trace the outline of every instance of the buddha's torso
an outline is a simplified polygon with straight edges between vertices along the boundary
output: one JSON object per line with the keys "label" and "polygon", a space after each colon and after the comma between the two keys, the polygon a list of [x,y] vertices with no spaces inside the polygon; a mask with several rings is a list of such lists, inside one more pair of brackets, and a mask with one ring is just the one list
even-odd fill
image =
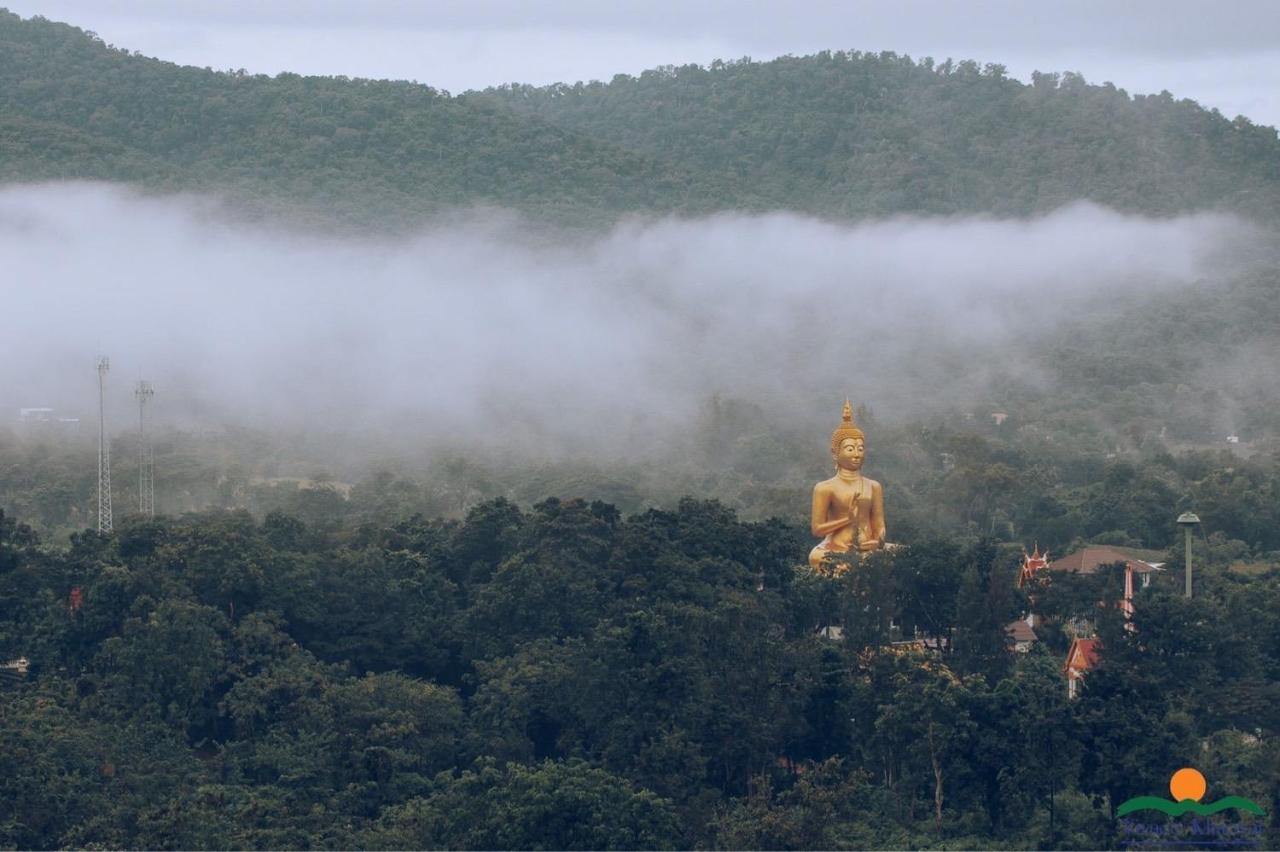
{"label": "buddha's torso", "polygon": [[[838,475],[823,482],[819,486],[826,496],[826,520],[832,520],[846,516],[852,501],[856,501],[857,511],[857,536],[860,541],[867,541],[876,537],[872,529],[872,510],[875,482],[860,475],[851,480]],[[832,550],[845,551],[854,545],[855,526],[846,525],[830,534],[828,547]]]}

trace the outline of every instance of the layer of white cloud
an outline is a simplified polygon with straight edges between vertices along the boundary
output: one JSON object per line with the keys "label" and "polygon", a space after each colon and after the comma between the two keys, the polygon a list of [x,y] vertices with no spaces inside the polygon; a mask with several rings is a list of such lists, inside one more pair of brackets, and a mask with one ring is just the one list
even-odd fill
{"label": "layer of white cloud", "polygon": [[547,444],[587,449],[589,443],[680,428],[715,392],[758,400],[774,414],[827,408],[849,394],[892,416],[923,400],[964,403],[984,388],[983,368],[1020,369],[1017,346],[1030,330],[1073,321],[1080,306],[1189,283],[1223,267],[1250,229],[1234,219],[1205,215],[1148,221],[1081,204],[1035,220],[901,219],[847,227],[785,214],[628,222],[599,237],[558,240],[512,219],[451,217],[451,223],[396,241],[329,240],[226,223],[196,200],[146,199],[106,186],[60,185],[0,190],[0,300],[0,411],[42,405],[87,413],[96,393],[94,358],[110,355],[121,407],[135,378],[155,381],[170,417],[350,429],[397,424],[413,435],[485,437],[514,428]]}

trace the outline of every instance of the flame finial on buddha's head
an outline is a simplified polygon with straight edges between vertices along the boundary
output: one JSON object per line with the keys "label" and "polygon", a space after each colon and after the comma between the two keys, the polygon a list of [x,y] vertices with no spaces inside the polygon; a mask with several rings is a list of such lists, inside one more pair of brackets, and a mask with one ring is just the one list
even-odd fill
{"label": "flame finial on buddha's head", "polygon": [[831,441],[832,451],[837,452],[842,441],[848,438],[865,439],[864,433],[858,427],[854,421],[851,403],[847,398],[842,409],[842,422],[832,433]]}

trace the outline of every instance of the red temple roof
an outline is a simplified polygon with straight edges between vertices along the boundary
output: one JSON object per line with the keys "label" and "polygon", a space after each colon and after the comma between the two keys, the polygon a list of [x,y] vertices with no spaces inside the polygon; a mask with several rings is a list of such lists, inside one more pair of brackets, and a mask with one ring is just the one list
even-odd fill
{"label": "red temple roof", "polygon": [[1067,654],[1066,660],[1064,664],[1064,670],[1068,672],[1082,673],[1096,666],[1099,660],[1100,642],[1097,638],[1076,638],[1072,642]]}

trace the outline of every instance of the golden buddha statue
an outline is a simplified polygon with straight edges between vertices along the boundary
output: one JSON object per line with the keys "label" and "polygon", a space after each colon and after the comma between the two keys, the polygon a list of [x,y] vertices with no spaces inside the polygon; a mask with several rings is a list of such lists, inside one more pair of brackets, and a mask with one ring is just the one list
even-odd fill
{"label": "golden buddha statue", "polygon": [[[851,404],[847,399],[843,408],[842,423],[832,432],[831,453],[836,466],[836,475],[814,486],[811,519],[811,534],[825,537],[810,553],[809,562],[812,568],[821,570],[824,559],[830,554],[873,551],[884,547],[885,533],[882,485],[860,474],[865,452],[865,437],[853,421]],[[837,568],[835,573],[842,573],[848,568]]]}

